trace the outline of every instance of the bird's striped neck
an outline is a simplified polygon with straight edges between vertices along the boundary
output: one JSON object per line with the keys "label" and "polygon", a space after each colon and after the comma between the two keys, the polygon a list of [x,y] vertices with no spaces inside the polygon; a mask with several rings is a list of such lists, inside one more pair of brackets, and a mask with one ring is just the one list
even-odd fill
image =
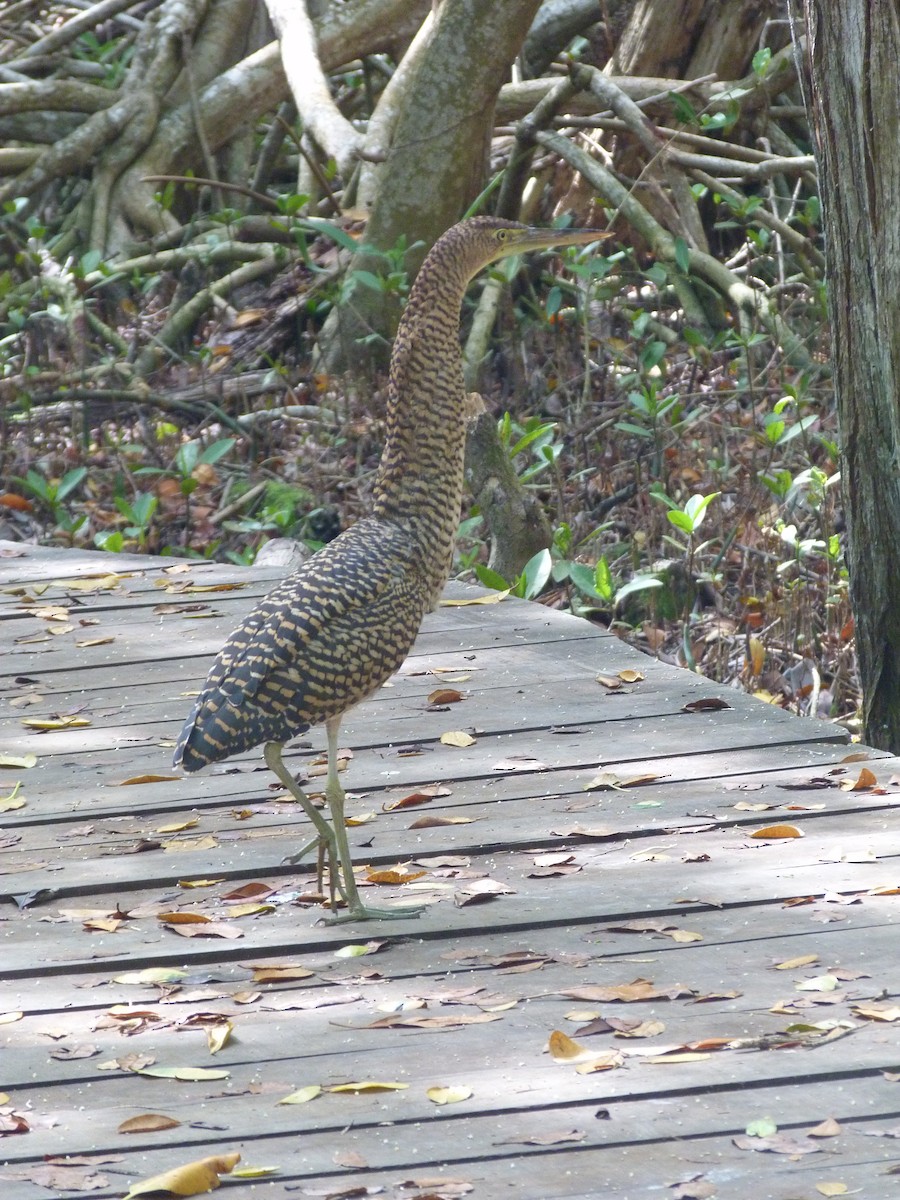
{"label": "bird's striped neck", "polygon": [[430,560],[440,558],[446,580],[453,538],[458,524],[463,486],[463,465],[465,441],[465,394],[459,338],[460,309],[469,278],[452,230],[434,245],[421,267],[399,326],[391,360],[385,446],[374,489],[374,515],[402,524],[411,531]]}

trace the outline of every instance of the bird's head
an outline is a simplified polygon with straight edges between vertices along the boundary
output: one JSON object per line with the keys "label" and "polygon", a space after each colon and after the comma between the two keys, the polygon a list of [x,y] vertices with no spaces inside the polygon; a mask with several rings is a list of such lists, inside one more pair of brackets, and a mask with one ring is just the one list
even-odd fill
{"label": "bird's head", "polygon": [[581,245],[600,241],[611,235],[607,232],[589,229],[562,229],[534,227],[493,217],[476,217],[459,223],[454,229],[460,231],[460,241],[466,255],[469,278],[487,265],[502,258],[532,250],[571,245]]}

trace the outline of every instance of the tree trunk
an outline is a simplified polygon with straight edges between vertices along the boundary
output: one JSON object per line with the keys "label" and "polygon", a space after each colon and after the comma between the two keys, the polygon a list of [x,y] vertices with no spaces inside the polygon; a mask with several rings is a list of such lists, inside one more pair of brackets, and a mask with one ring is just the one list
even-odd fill
{"label": "tree trunk", "polygon": [[812,78],[812,103],[825,221],[835,382],[842,433],[848,555],[863,701],[864,736],[872,745],[900,752],[900,353],[900,144],[900,86],[896,66],[900,56],[900,28],[896,0],[805,0]]}
{"label": "tree trunk", "polygon": [[[407,84],[387,157],[380,172],[376,199],[366,234],[366,244],[383,253],[395,247],[401,235],[421,246],[405,261],[414,275],[430,245],[459,218],[484,185],[496,97],[525,38],[540,0],[443,0],[431,33]],[[387,339],[392,333],[399,316],[399,304],[366,286],[357,286],[347,307],[340,312],[339,328],[332,324],[326,360],[331,371],[372,362],[374,346],[367,344],[360,356],[356,340],[373,332]],[[351,268],[384,274],[384,259],[361,252]]]}

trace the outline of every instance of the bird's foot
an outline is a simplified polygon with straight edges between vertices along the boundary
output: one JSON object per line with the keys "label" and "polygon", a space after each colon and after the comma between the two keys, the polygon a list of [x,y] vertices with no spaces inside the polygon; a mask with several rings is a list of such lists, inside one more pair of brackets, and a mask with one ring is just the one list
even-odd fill
{"label": "bird's foot", "polygon": [[325,918],[327,924],[336,924],[370,920],[384,920],[408,918],[416,918],[425,911],[425,906],[418,905],[389,909],[370,907],[359,902],[349,906],[346,912]]}
{"label": "bird's foot", "polygon": [[293,855],[285,856],[281,861],[283,865],[295,865],[302,861],[312,850],[321,847],[321,839],[317,836],[308,843],[299,851]]}

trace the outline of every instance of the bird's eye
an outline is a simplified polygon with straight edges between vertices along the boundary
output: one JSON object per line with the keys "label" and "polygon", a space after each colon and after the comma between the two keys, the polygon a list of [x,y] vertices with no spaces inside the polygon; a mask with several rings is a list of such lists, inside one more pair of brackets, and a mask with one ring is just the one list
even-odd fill
{"label": "bird's eye", "polygon": [[508,230],[504,228],[496,230],[496,237],[499,242],[505,242],[508,238]]}

